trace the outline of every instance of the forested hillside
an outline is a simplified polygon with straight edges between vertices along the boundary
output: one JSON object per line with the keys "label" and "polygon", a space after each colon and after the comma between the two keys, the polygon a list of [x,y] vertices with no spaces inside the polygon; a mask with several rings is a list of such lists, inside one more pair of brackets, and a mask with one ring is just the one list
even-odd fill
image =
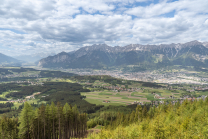
{"label": "forested hillside", "polygon": [[86,132],[87,128],[87,115],[84,113],[80,114],[76,106],[72,107],[66,103],[63,107],[58,102],[56,106],[53,102],[50,106],[48,105],[46,106],[42,105],[38,110],[38,108],[34,110],[26,101],[22,110],[19,118],[11,118],[5,117],[5,116],[0,119],[0,139],[59,139],[67,139],[73,137],[78,137],[82,135]]}
{"label": "forested hillside", "polygon": [[154,139],[169,139],[167,138],[176,139],[188,139],[192,138],[197,139],[202,139],[208,138],[208,97],[205,101],[201,100],[192,102],[187,100],[182,103],[183,104],[178,103],[174,105],[171,104],[167,105],[160,105],[157,107],[152,107],[147,113],[147,109],[144,107],[143,109],[139,104],[135,111],[130,114],[122,115],[124,114],[118,114],[116,120],[106,127],[106,129],[102,129],[99,134],[93,134],[87,138],[91,139],[111,139],[109,138],[116,139],[141,139],[139,138],[145,139],[149,138]]}
{"label": "forested hillside", "polygon": [[[45,85],[29,86],[22,86],[18,84],[11,83],[5,84],[0,84],[0,96],[3,92],[11,90],[17,90],[12,92],[5,95],[5,98],[0,98],[1,101],[5,101],[5,103],[0,103],[0,114],[4,113],[11,112],[8,116],[12,117],[13,116],[17,116],[19,111],[22,107],[21,104],[24,104],[19,102],[20,106],[17,110],[10,108],[15,104],[8,102],[7,103],[7,99],[19,100],[23,100],[26,96],[30,96],[36,92],[41,92],[41,94],[39,94],[35,95],[35,99],[37,99],[47,104],[51,104],[51,101],[55,103],[60,102],[63,106],[66,102],[67,103],[71,105],[77,105],[80,111],[86,112],[88,113],[95,112],[95,109],[98,109],[104,106],[97,106],[93,104],[91,104],[82,98],[85,96],[81,96],[80,92],[87,92],[91,91],[87,89],[83,89],[82,85],[78,84],[78,83],[58,82],[47,82],[43,84]],[[36,104],[37,108],[38,104]],[[32,105],[35,106],[35,104]]]}
{"label": "forested hillside", "polygon": [[[208,138],[208,98],[205,100],[191,101],[185,100],[182,104],[178,103],[174,105],[171,104],[167,105],[164,104],[157,107],[153,106],[148,110],[146,106],[142,107],[139,104],[137,107],[132,113],[127,114],[119,113],[114,117],[111,115],[102,115],[110,118],[110,122],[107,126],[105,123],[100,133],[96,134],[92,134],[87,137],[93,139],[110,139],[108,138],[117,139],[125,138],[134,139],[141,138],[145,139],[147,138],[164,139],[171,138],[175,139],[182,138],[193,138],[195,139]],[[89,128],[90,123],[87,120],[87,115],[84,113],[80,114],[76,106],[72,107],[66,103],[63,107],[58,102],[56,107],[54,103],[50,105],[45,106],[43,105],[35,110],[26,102],[22,111],[19,118],[9,118],[4,116],[0,120],[0,139],[29,139],[46,138],[67,139],[73,137],[83,137],[87,130],[87,124]]]}

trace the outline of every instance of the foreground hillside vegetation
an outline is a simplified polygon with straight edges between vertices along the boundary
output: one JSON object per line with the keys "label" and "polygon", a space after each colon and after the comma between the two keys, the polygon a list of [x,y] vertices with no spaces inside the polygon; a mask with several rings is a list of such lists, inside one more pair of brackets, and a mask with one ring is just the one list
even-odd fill
{"label": "foreground hillside vegetation", "polygon": [[[111,120],[110,124],[105,126],[101,129],[100,133],[96,134],[91,134],[86,138],[93,139],[135,139],[140,138],[165,139],[169,138],[173,139],[184,138],[193,138],[195,139],[208,138],[208,97],[204,100],[192,101],[185,100],[182,104],[178,103],[174,105],[171,104],[167,105],[164,104],[157,107],[150,107],[149,112],[146,107],[147,106],[141,107],[139,104],[134,111],[129,114],[117,113],[116,117],[110,116]],[[22,111],[19,118],[14,118],[2,117],[0,120],[0,139],[28,139],[47,138],[66,139],[74,137],[77,138],[83,137],[87,132],[87,124],[89,127],[89,120],[87,123],[87,115],[84,113],[80,114],[76,106],[72,107],[66,103],[63,107],[58,103],[56,107],[54,103],[50,105],[45,106],[43,105],[39,108],[34,110],[30,105],[26,102]]]}
{"label": "foreground hillside vegetation", "polygon": [[165,139],[169,138],[174,139],[184,138],[188,139],[192,138],[197,139],[202,139],[208,138],[208,97],[205,101],[201,100],[192,102],[187,100],[182,103],[183,104],[178,103],[174,105],[171,104],[167,105],[160,105],[157,107],[153,107],[147,112],[145,107],[142,109],[140,105],[136,108],[136,111],[126,115],[120,115],[120,118],[117,117],[116,121],[106,128],[103,128],[99,134],[93,134],[87,137],[90,139],[110,139],[108,138],[117,139],[137,139],[141,138],[146,139],[146,138],[157,139]]}
{"label": "foreground hillside vegetation", "polygon": [[76,106],[72,107],[66,103],[63,108],[59,102],[56,107],[54,103],[53,103],[49,106],[50,105],[45,106],[43,105],[38,109],[33,110],[33,108],[26,102],[23,109],[22,110],[19,118],[11,118],[5,117],[5,116],[0,119],[0,138],[3,139],[42,139],[57,138],[61,139],[63,138],[65,139],[73,137],[77,137],[84,134],[86,131],[87,127],[86,122],[87,124],[87,115],[84,113],[80,114]]}

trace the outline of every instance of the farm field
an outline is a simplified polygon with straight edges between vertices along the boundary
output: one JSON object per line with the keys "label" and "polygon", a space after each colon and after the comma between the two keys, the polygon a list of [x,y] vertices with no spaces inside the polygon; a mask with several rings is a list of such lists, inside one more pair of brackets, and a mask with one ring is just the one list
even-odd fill
{"label": "farm field", "polygon": [[146,99],[144,95],[138,96],[134,96],[130,95],[134,92],[129,92],[125,91],[117,92],[105,90],[106,91],[99,91],[93,92],[81,93],[81,95],[86,96],[86,99],[84,99],[90,103],[93,103],[99,105],[120,105],[126,105],[133,104],[135,101],[140,102],[151,102],[151,101]]}
{"label": "farm field", "polygon": [[[83,112],[94,112],[100,109],[101,105],[105,107],[116,106],[132,106],[131,104],[149,104],[155,101],[162,103],[182,99],[197,97],[208,94],[208,86],[204,85],[174,84],[167,84],[136,81],[119,79],[104,75],[94,76],[79,76],[64,72],[54,71],[50,71],[42,70],[42,71],[26,68],[11,68],[7,69],[1,69],[1,74],[2,78],[0,86],[0,103],[4,109],[2,113],[12,110],[20,108],[21,109],[23,104],[22,101],[26,101],[30,104],[34,104],[35,107],[39,107],[41,103],[45,104],[49,104],[52,102],[60,102],[63,104],[68,103],[72,106],[76,104]],[[41,94],[37,95],[33,98],[28,100],[24,99],[29,96],[37,92],[42,92]],[[5,104],[8,100],[13,105]],[[18,99],[21,99],[20,103],[17,102]]]}
{"label": "farm field", "polygon": [[53,78],[48,81],[55,82],[65,82],[74,83],[76,82],[69,79],[55,78]]}
{"label": "farm field", "polygon": [[[158,84],[162,86],[160,87],[155,87],[150,85],[150,86],[143,85],[144,83],[133,82],[129,85],[115,84],[117,85],[112,88],[112,84],[111,84],[96,80],[92,85],[91,83],[91,87],[87,87],[92,91],[90,92],[81,93],[82,96],[86,96],[85,100],[92,104],[108,106],[111,105],[119,105],[117,104],[123,105],[127,105],[132,104],[135,102],[147,103],[151,103],[153,101],[161,101],[163,102],[176,100],[181,99],[182,96],[186,96],[186,95],[194,97],[198,97],[199,96],[208,94],[208,91],[196,91],[192,92],[186,91],[193,89],[188,85],[176,85]],[[108,90],[104,89],[99,90],[99,88],[108,88]],[[123,88],[128,87],[127,90]],[[122,91],[122,90],[126,90],[127,91]]]}

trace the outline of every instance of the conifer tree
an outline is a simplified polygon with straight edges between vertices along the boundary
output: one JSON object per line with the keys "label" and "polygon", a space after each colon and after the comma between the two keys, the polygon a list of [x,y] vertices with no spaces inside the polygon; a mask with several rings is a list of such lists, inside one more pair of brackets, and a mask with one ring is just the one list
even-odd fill
{"label": "conifer tree", "polygon": [[7,127],[6,122],[6,117],[5,116],[1,119],[0,124],[0,129],[1,133],[0,131],[1,135],[1,138],[4,139],[5,139],[6,135],[6,125]]}
{"label": "conifer tree", "polygon": [[13,118],[6,117],[4,114],[3,116],[0,120],[0,138],[5,139],[14,139],[18,138],[18,128],[17,130],[18,123],[18,119],[13,117]]}
{"label": "conifer tree", "polygon": [[45,130],[46,126],[46,122],[45,115],[45,106],[42,104],[39,110],[40,118],[42,124],[40,124],[44,126],[41,128],[41,131],[43,131],[43,135],[42,133],[41,138],[45,138],[46,136],[45,132],[46,128]]}
{"label": "conifer tree", "polygon": [[73,125],[72,118],[72,110],[68,103],[66,103],[63,108],[64,123],[64,130],[65,134],[64,137],[67,138],[71,137],[72,123]]}
{"label": "conifer tree", "polygon": [[147,109],[145,105],[144,108],[142,110],[142,118],[146,118],[148,113],[147,114]]}
{"label": "conifer tree", "polygon": [[22,110],[20,114],[20,121],[19,134],[22,139],[26,138],[27,139],[33,138],[32,137],[31,131],[30,128],[31,130],[32,121],[34,117],[34,113],[32,108],[31,105],[26,102],[24,104],[24,108]]}
{"label": "conifer tree", "polygon": [[149,117],[152,118],[153,118],[154,114],[154,107],[155,106],[151,107],[148,113]]}
{"label": "conifer tree", "polygon": [[130,116],[129,123],[133,123],[135,118],[135,111],[132,111],[131,115]]}
{"label": "conifer tree", "polygon": [[63,110],[60,102],[57,102],[57,114],[58,120],[58,124],[59,128],[58,126],[59,134],[59,138],[61,139],[62,137],[62,133],[61,132],[62,128],[61,130],[62,125],[63,113],[62,115]]}
{"label": "conifer tree", "polygon": [[52,132],[51,128],[52,130],[52,125],[50,121],[50,107],[47,103],[45,110],[45,122],[46,128],[45,133],[46,131],[45,135],[46,133],[46,139],[52,138],[51,137],[51,130]]}
{"label": "conifer tree", "polygon": [[137,105],[135,116],[134,122],[135,121],[136,123],[139,119],[140,121],[142,117],[141,118],[142,114],[142,109],[141,105]]}
{"label": "conifer tree", "polygon": [[76,104],[73,108],[72,106],[73,120],[72,119],[73,122],[73,126],[74,134],[72,135],[77,136],[78,120],[78,110]]}
{"label": "conifer tree", "polygon": [[39,110],[40,109],[36,108],[34,114],[34,118],[33,118],[31,127],[33,138],[35,138],[39,139],[40,137],[40,119]]}
{"label": "conifer tree", "polygon": [[127,113],[124,117],[123,126],[125,126],[129,125],[129,121],[130,115],[128,114]]}
{"label": "conifer tree", "polygon": [[[82,135],[86,132],[87,126],[87,115],[84,113],[80,114],[76,106],[76,105],[72,108],[67,104],[65,104],[63,108],[60,103],[59,104],[58,102],[56,107],[53,102],[50,107],[49,105],[46,106],[42,104],[40,108],[33,110],[31,106],[26,102],[22,111],[21,112],[19,122],[17,118],[10,118],[6,117],[0,118],[0,139],[15,139],[19,138],[24,139],[67,139],[73,137],[77,137]],[[20,125],[18,128],[18,123],[20,123]]]}
{"label": "conifer tree", "polygon": [[50,117],[52,124],[52,139],[55,139],[56,137],[55,131],[56,133],[55,129],[56,130],[55,124],[56,126],[56,121],[57,117],[56,119],[57,111],[57,110],[54,103],[52,101],[50,108],[50,113],[51,119]]}
{"label": "conifer tree", "polygon": [[14,126],[13,137],[12,139],[17,139],[18,137],[18,131],[19,133],[18,126],[18,118],[14,118],[13,116],[12,120],[13,119]]}

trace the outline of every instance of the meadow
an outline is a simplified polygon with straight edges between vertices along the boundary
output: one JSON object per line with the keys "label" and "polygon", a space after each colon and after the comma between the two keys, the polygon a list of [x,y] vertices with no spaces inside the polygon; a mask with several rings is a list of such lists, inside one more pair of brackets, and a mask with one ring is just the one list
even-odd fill
{"label": "meadow", "polygon": [[151,102],[151,101],[146,99],[144,94],[140,95],[141,96],[131,95],[136,93],[138,92],[133,92],[123,91],[119,92],[115,91],[103,90],[105,91],[101,91],[89,92],[82,93],[80,94],[86,96],[86,98],[85,100],[91,103],[98,105],[106,105],[104,106],[113,105],[128,105],[132,104],[137,101],[138,102]]}

